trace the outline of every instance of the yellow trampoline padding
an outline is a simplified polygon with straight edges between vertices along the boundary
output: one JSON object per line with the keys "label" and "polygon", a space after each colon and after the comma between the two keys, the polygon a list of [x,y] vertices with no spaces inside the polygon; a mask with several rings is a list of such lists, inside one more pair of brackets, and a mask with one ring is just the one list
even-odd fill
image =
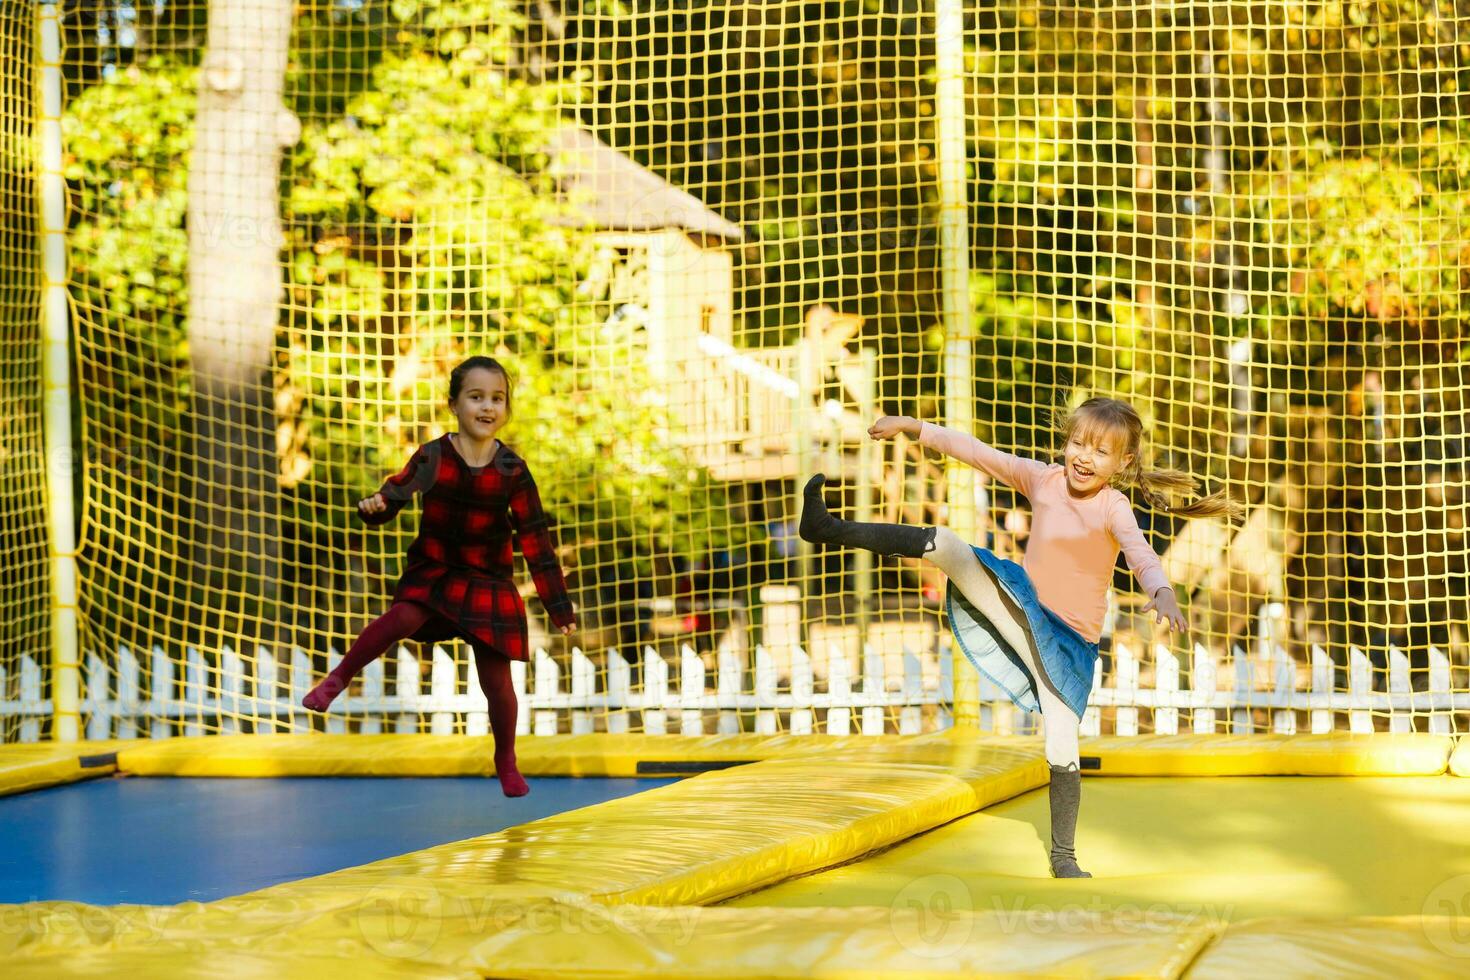
{"label": "yellow trampoline padding", "polygon": [[[86,949],[107,947],[115,942],[140,937],[146,940],[156,940],[167,923],[178,918],[183,906],[152,906],[130,905],[94,906],[83,903],[57,900],[14,905],[0,904],[0,961],[8,967],[18,955],[37,956],[74,953]],[[201,909],[206,907],[192,902],[192,908]]]}
{"label": "yellow trampoline padding", "polygon": [[1324,977],[1413,977],[1419,980],[1462,978],[1470,974],[1470,918],[1405,916],[1338,919],[1261,918],[1231,926],[1203,952],[1185,975],[1191,980],[1236,980],[1241,977],[1270,977],[1274,980],[1317,980]]}
{"label": "yellow trampoline padding", "polygon": [[929,980],[959,977],[1177,977],[1217,933],[1213,927],[1197,924],[1179,925],[1157,916],[1146,927],[1138,920],[1085,912],[1062,921],[1041,917],[1019,920],[995,912],[950,912],[931,908],[787,909],[778,914],[759,909],[617,907],[600,909],[533,909],[524,922],[485,937],[466,957],[486,975],[549,980],[617,980],[655,976],[732,980],[823,977],[827,980]]}
{"label": "yellow trampoline padding", "polygon": [[[183,738],[133,743],[117,757],[120,770],[134,775],[216,777],[379,776],[493,776],[493,739],[489,736],[409,734],[360,735],[272,734]],[[733,763],[816,754],[874,743],[873,737],[732,734],[703,736],[597,734],[524,737],[517,741],[518,764],[526,776],[587,776],[610,777],[679,775],[658,763]],[[654,763],[640,771],[640,763]]]}
{"label": "yellow trampoline padding", "polygon": [[1323,776],[1434,775],[1446,773],[1454,737],[1422,733],[1382,733],[1368,734],[1332,733],[1287,735],[1267,734],[1232,735],[1198,734],[1093,737],[1080,741],[1081,755],[1099,757],[1101,766],[1096,775],[1164,776],[1255,776],[1278,775]]}
{"label": "yellow trampoline padding", "polygon": [[131,775],[152,776],[273,778],[311,776],[469,776],[493,774],[491,736],[375,735],[311,735],[266,734],[167,739],[142,743],[118,753],[118,769]]}
{"label": "yellow trampoline padding", "polygon": [[84,933],[6,952],[6,978],[254,976],[274,980],[384,980],[429,977],[630,978],[651,976],[718,978],[831,978],[915,980],[944,977],[1071,976],[1177,977],[1219,931],[1205,924],[1091,912],[1043,916],[919,908],[805,909],[788,910],[608,905],[579,901],[470,901],[438,890],[431,881],[386,883],[343,904],[314,908],[256,898],[161,909],[64,907],[69,903],[41,903],[23,908],[56,921],[85,911],[90,924]]}
{"label": "yellow trampoline padding", "polygon": [[44,742],[0,745],[0,797],[54,785],[64,784],[114,772],[114,765],[99,758],[93,759],[85,768],[79,763],[83,757],[105,756],[112,751],[117,742]]}
{"label": "yellow trampoline padding", "polygon": [[[1468,961],[1454,943],[1470,938],[1470,921],[1427,918],[1254,921],[1174,913],[1144,904],[1161,887],[1112,868],[1109,877],[1069,883],[1046,879],[1041,813],[1016,818],[1016,807],[1042,808],[1046,775],[1041,739],[941,733],[913,738],[834,738],[817,747],[803,737],[716,736],[666,748],[709,759],[765,750],[775,759],[704,774],[629,797],[476,838],[206,904],[94,907],[56,901],[0,907],[0,957],[8,977],[247,976],[310,980],[485,976],[614,978],[646,975],[740,977],[1160,976],[1338,973],[1366,963],[1369,972],[1440,976]],[[1456,845],[1464,811],[1454,781],[1444,776],[1437,796],[1429,779],[1259,780],[1272,808],[1227,807],[1184,786],[1175,803],[1209,815],[1197,830],[1319,864],[1312,880],[1334,884],[1341,896],[1370,887],[1337,867],[1335,854],[1373,854],[1398,867],[1410,862],[1386,843],[1385,821],[1423,827]],[[881,900],[794,902],[791,907],[755,907],[755,890],[826,868],[825,875],[866,872],[905,858],[901,849],[939,844],[975,820],[1019,822],[1044,902],[1003,905],[936,900],[945,876],[970,882],[978,869],[946,856],[935,869],[898,868]],[[1098,856],[1108,789],[1119,793],[1119,838],[1152,859],[1184,860],[1194,845],[1168,855],[1136,825],[1146,817],[1189,827],[1189,821],[1135,806],[1133,781],[1087,779],[1078,847]],[[1366,791],[1374,801],[1378,824],[1300,817],[1293,784]],[[392,735],[402,766],[482,765],[484,740]],[[316,775],[333,752],[349,760],[373,752],[316,751],[329,737],[244,736],[237,763],[257,741],[282,741],[273,764]],[[1462,908],[1470,889],[1470,865],[1441,859],[1434,889],[1394,897],[1399,907]],[[121,754],[175,775],[233,739],[125,746]],[[569,767],[620,759],[622,737],[574,736],[545,764]],[[1129,743],[1116,765],[1171,764],[1184,745],[1174,737]],[[1329,751],[1319,741],[1303,753],[1279,738],[1249,764],[1271,771]],[[1341,839],[1330,863],[1303,851],[1328,830]],[[1297,836],[1276,840],[1257,822],[1262,811]],[[1422,763],[1423,740],[1386,759]],[[1195,892],[1229,902],[1229,891],[1196,881]],[[1230,750],[1230,740],[1215,737],[1187,751]],[[1018,848],[996,840],[1015,878]],[[1379,958],[1353,954],[1353,943],[1378,944]],[[819,883],[815,874],[775,889]],[[1394,836],[1410,848],[1422,833]],[[1233,780],[1204,782],[1223,792]],[[1234,812],[1240,826],[1217,825]]]}
{"label": "yellow trampoline padding", "polygon": [[1470,737],[1461,736],[1458,740],[1454,751],[1451,756],[1448,767],[1451,774],[1464,777],[1470,777]]}
{"label": "yellow trampoline padding", "polygon": [[355,952],[349,957],[342,953],[342,945],[333,944],[318,952],[293,949],[273,941],[246,947],[218,941],[183,943],[164,941],[149,945],[121,950],[75,950],[62,957],[37,957],[21,959],[4,965],[6,980],[56,980],[60,978],[168,978],[172,980],[219,980],[223,978],[250,978],[254,980],[482,980],[484,975],[478,970],[400,957],[387,957]]}
{"label": "yellow trampoline padding", "polygon": [[[224,736],[119,743],[118,769],[134,775],[270,777],[304,776],[493,776],[493,742],[489,736],[279,734]],[[1099,757],[1102,769],[1089,775],[1430,775],[1446,772],[1454,738],[1420,733],[1357,735],[1337,733],[1322,735],[1195,735],[1104,737],[1082,740],[1082,755]],[[679,764],[733,765],[737,763],[924,745],[1000,746],[1041,753],[1044,740],[1035,736],[988,736],[950,730],[923,736],[806,736],[738,734],[700,736],[615,734],[562,735],[521,738],[517,746],[521,770],[529,776],[595,776],[680,775]],[[1470,774],[1470,753],[1462,764]]]}
{"label": "yellow trampoline padding", "polygon": [[1415,915],[1470,907],[1470,849],[1464,846],[1464,828],[1470,825],[1470,781],[1444,775],[1375,777],[1176,777],[1085,780],[1075,842],[1080,864],[1096,877],[1068,882],[1049,878],[1049,806],[1044,788],[1006,801],[860,860],[799,878],[730,901],[738,906],[859,907],[912,903],[961,909],[1017,911],[1075,906],[1095,910],[1154,909],[1221,923],[1276,916],[1332,917]]}
{"label": "yellow trampoline padding", "polygon": [[432,880],[445,894],[508,897],[585,898],[596,902],[659,905],[706,904],[858,857],[1045,783],[1045,762],[1039,749],[938,743],[882,745],[765,762],[698,776],[632,796],[557,815],[499,832],[252,893],[299,904],[305,891],[336,891],[359,895],[383,881]]}

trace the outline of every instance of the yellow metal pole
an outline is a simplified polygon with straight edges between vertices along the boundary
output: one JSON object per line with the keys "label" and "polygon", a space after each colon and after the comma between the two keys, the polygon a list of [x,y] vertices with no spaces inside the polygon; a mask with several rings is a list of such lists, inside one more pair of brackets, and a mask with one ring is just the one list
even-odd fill
{"label": "yellow metal pole", "polygon": [[[969,296],[967,178],[962,5],[960,0],[936,0],[936,91],[937,161],[939,166],[942,317],[945,339],[944,371],[945,375],[944,413],[947,425],[966,433],[973,431],[973,383]],[[974,469],[951,460],[947,469],[948,527],[966,541],[975,541]],[[953,648],[954,722],[957,728],[979,729],[979,679],[955,644]]]}
{"label": "yellow metal pole", "polygon": [[51,682],[53,709],[52,738],[58,741],[77,741],[80,735],[76,544],[74,525],[70,397],[69,320],[65,188],[62,166],[62,58],[58,11],[54,1],[38,4],[38,110],[40,241],[42,252],[45,470],[51,559]]}

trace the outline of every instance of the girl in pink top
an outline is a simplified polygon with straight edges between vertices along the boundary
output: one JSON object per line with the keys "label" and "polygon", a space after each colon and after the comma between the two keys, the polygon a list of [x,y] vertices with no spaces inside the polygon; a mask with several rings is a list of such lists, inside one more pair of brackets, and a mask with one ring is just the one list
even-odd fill
{"label": "girl in pink top", "polygon": [[1077,866],[1073,841],[1080,791],[1079,725],[1090,693],[1113,568],[1120,550],[1150,601],[1145,607],[1173,630],[1188,627],[1159,561],[1140,530],[1127,497],[1114,486],[1138,486],[1154,506],[1182,516],[1238,515],[1241,509],[1221,492],[1180,507],[1169,506],[1173,494],[1195,491],[1196,481],[1185,472],[1141,469],[1142,422],[1130,405],[1113,399],[1092,398],[1062,422],[1063,462],[1050,464],[1002,452],[969,435],[906,417],[884,416],[868,430],[873,439],[889,439],[903,431],[929,447],[971,465],[1024,494],[1032,502],[1033,520],[1023,566],[1004,559],[984,548],[968,544],[946,528],[847,522],[829,515],[820,492],[825,479],[820,473],[806,486],[800,533],[808,541],[853,546],[932,561],[948,575],[947,607],[951,628],[967,659],[1023,709],[1042,713],[1049,770],[1052,833],[1051,866],[1055,877],[1091,877]]}

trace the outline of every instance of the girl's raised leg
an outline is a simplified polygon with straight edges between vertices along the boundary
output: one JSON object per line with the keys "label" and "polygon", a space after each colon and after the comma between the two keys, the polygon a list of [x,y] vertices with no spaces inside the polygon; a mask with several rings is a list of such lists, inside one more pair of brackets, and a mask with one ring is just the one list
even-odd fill
{"label": "girl's raised leg", "polygon": [[817,473],[804,488],[803,506],[798,528],[799,535],[808,542],[833,544],[863,548],[881,554],[891,554],[917,558],[925,556],[933,547],[934,528],[898,524],[853,522],[834,517],[827,510],[822,495],[825,476]]}
{"label": "girl's raised leg", "polygon": [[308,709],[319,712],[326,711],[332,702],[348,685],[353,677],[392,645],[409,637],[419,629],[432,613],[428,608],[413,602],[396,602],[391,605],[388,611],[376,619],[365,628],[337,666],[303,698],[302,704]]}

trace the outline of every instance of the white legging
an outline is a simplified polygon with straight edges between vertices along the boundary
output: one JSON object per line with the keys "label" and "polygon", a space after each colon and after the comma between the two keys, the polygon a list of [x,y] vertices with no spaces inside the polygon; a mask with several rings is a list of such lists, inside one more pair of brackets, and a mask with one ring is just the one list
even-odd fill
{"label": "white legging", "polygon": [[1001,589],[993,574],[976,556],[970,545],[946,527],[938,527],[931,549],[924,557],[942,570],[980,614],[986,617],[1023,661],[1035,679],[1045,735],[1045,754],[1049,764],[1077,769],[1079,763],[1079,719],[1055,693],[1045,679],[1024,614]]}

